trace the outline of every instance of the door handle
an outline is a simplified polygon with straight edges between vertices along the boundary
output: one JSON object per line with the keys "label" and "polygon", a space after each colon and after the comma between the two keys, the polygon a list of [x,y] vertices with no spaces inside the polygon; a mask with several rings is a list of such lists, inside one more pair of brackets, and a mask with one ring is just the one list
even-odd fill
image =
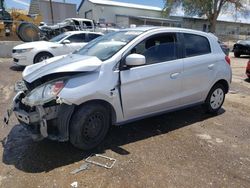
{"label": "door handle", "polygon": [[172,73],[170,76],[171,79],[176,79],[179,75],[181,73]]}
{"label": "door handle", "polygon": [[210,64],[208,67],[208,69],[212,70],[214,68],[214,64]]}

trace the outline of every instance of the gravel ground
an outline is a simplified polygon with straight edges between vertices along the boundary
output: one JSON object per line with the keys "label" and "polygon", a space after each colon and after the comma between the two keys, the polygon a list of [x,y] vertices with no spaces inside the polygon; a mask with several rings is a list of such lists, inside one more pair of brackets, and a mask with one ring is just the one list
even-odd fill
{"label": "gravel ground", "polygon": [[[32,142],[25,128],[19,124],[13,116],[8,127],[2,128],[3,122],[0,122],[0,139],[2,143],[0,147],[1,162],[0,167],[0,187],[22,188],[33,187],[71,187],[71,183],[77,182],[79,187],[198,187],[250,187],[250,81],[246,79],[245,68],[249,57],[235,58],[231,56],[233,75],[233,81],[230,92],[227,96],[223,108],[216,117],[203,113],[201,106],[171,113],[140,121],[120,127],[113,128],[102,146],[91,152],[84,152],[76,149],[68,143],[59,143],[46,140],[39,142]],[[20,79],[22,69],[12,65],[11,59],[0,59],[0,113],[1,119],[13,96],[13,84]],[[84,159],[92,153],[100,153],[118,160],[112,169],[107,169],[92,165],[89,169],[73,175],[69,173],[84,164]]]}

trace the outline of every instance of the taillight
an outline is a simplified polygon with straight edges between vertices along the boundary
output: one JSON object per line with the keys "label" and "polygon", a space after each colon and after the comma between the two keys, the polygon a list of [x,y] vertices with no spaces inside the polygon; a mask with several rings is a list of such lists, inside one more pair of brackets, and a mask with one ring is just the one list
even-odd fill
{"label": "taillight", "polygon": [[247,69],[250,70],[250,60],[249,60],[247,65]]}
{"label": "taillight", "polygon": [[226,62],[230,65],[231,64],[231,60],[230,60],[229,56],[225,56],[225,58]]}

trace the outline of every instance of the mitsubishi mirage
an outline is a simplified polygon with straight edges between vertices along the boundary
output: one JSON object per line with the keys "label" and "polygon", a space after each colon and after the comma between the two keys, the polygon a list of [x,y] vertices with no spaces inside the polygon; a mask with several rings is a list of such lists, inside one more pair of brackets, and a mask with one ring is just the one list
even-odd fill
{"label": "mitsubishi mirage", "polygon": [[205,107],[207,112],[216,113],[221,107],[229,88],[232,77],[229,58],[224,54],[215,36],[199,31],[177,28],[153,27],[138,27],[117,31],[100,37],[92,41],[75,53],[68,55],[55,57],[27,67],[23,73],[23,81],[18,82],[19,90],[13,101],[13,106],[4,120],[8,122],[9,114],[13,111],[20,123],[28,127],[34,140],[40,140],[44,138],[60,141],[70,141],[75,147],[85,150],[94,148],[103,141],[111,125],[118,125],[156,115],[201,104]]}

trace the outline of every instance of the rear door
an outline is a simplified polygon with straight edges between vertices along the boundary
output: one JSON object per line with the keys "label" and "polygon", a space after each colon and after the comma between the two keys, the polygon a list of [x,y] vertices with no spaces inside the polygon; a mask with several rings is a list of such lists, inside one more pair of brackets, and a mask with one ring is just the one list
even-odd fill
{"label": "rear door", "polygon": [[137,45],[127,54],[135,53],[144,55],[146,59],[146,65],[134,67],[125,70],[121,70],[121,95],[124,115],[126,120],[150,114],[177,107],[180,105],[181,87],[181,76],[183,68],[183,63],[182,59],[179,59],[179,41],[176,33],[161,33],[148,38]]}
{"label": "rear door", "polygon": [[183,33],[183,37],[184,55],[184,61],[183,82],[183,104],[186,105],[201,102],[203,99],[204,93],[208,91],[215,72],[216,66],[216,57],[212,55],[210,43],[208,39],[204,36],[193,34],[187,33]]}

